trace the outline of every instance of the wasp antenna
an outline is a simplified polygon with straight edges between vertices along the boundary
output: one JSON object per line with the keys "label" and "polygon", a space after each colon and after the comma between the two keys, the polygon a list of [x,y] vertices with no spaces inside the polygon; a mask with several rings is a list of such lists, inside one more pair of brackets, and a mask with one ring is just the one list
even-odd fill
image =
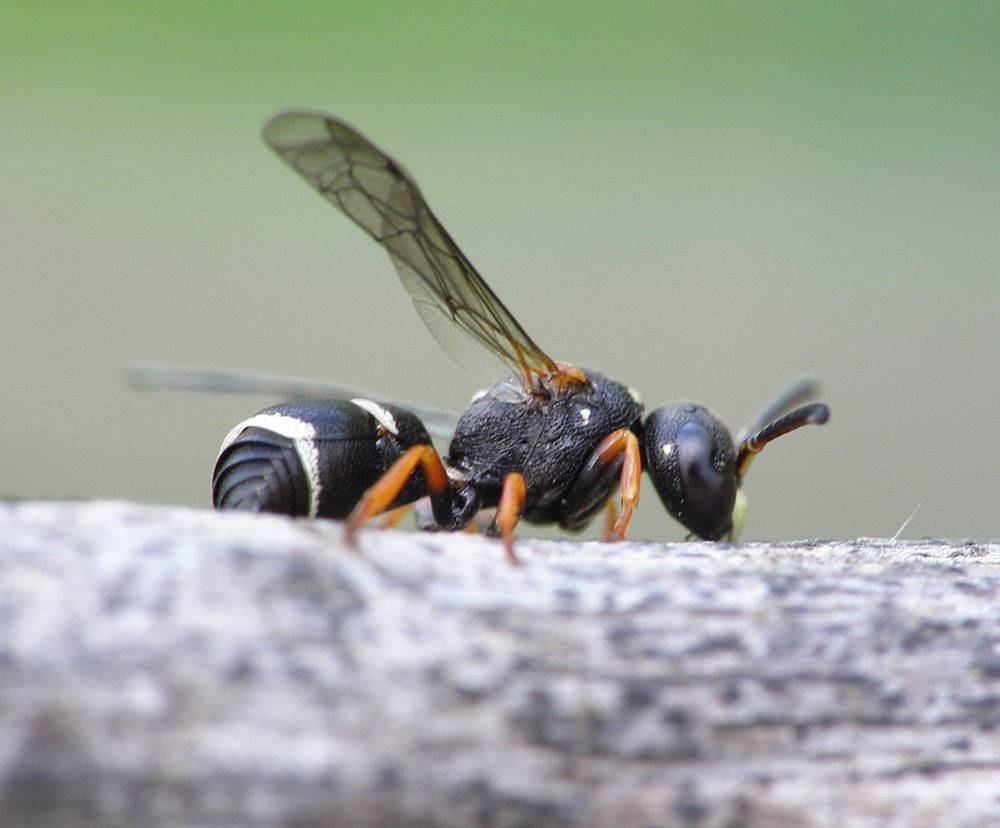
{"label": "wasp antenna", "polygon": [[800,406],[817,397],[819,392],[819,382],[812,377],[802,377],[794,381],[777,393],[750,423],[746,424],[737,435],[737,444],[741,443],[750,435],[761,430],[796,407]]}
{"label": "wasp antenna", "polygon": [[754,456],[762,451],[767,444],[788,433],[809,424],[824,424],[829,418],[829,408],[823,403],[813,403],[794,410],[768,423],[758,430],[740,441],[736,461],[736,477],[741,480]]}

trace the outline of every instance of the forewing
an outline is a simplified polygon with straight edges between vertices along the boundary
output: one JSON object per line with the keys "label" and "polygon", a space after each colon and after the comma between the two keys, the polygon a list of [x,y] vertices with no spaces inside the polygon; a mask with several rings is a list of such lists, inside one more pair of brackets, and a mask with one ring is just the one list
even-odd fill
{"label": "forewing", "polygon": [[386,249],[425,324],[445,351],[461,366],[491,380],[511,372],[530,387],[536,378],[550,376],[560,371],[555,364],[532,340],[486,284],[429,209],[415,182],[400,166],[351,127],[325,114],[296,110],[279,113],[264,125],[264,140],[306,180]]}

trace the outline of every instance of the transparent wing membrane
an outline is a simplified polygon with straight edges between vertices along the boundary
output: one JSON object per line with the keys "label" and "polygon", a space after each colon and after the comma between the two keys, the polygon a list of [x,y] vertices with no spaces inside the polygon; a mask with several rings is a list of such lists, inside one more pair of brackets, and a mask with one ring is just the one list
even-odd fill
{"label": "transparent wing membrane", "polygon": [[456,413],[425,405],[389,398],[382,394],[347,384],[237,370],[199,367],[157,362],[132,362],[123,367],[128,385],[140,390],[177,390],[203,392],[256,394],[290,400],[294,399],[313,398],[347,400],[360,398],[392,403],[408,410],[419,418],[432,436],[450,440],[458,417]]}
{"label": "transparent wing membrane", "polygon": [[323,114],[296,110],[279,113],[264,126],[263,139],[314,188],[376,240],[387,251],[419,314],[444,351],[462,367],[492,380],[513,372],[530,388],[562,371],[532,340],[479,275],[431,211],[413,179],[399,165],[347,124]]}

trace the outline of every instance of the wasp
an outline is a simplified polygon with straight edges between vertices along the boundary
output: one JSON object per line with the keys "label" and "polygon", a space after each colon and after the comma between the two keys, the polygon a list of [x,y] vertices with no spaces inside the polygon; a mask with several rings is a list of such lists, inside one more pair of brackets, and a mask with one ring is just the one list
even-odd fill
{"label": "wasp", "polygon": [[476,270],[432,212],[411,175],[350,125],[328,115],[302,109],[277,113],[263,128],[263,138],[304,180],[384,248],[423,321],[445,351],[457,364],[500,381],[476,395],[455,423],[446,455],[439,456],[421,419],[413,409],[367,398],[299,400],[265,409],[236,426],[224,440],[213,474],[214,507],[346,519],[349,539],[373,516],[427,496],[435,529],[456,530],[469,526],[483,509],[496,509],[490,531],[502,537],[507,556],[514,562],[513,533],[519,520],[577,530],[588,524],[618,490],[620,506],[608,521],[605,539],[623,539],[639,500],[641,474],[645,469],[668,512],[696,536],[713,541],[738,535],[743,513],[742,483],[751,459],[769,442],[804,425],[826,422],[830,411],[821,403],[800,404],[816,392],[811,382],[798,383],[768,407],[734,440],[719,418],[704,406],[685,402],[659,407],[643,419],[644,405],[634,390],[595,371],[552,359],[527,333]]}

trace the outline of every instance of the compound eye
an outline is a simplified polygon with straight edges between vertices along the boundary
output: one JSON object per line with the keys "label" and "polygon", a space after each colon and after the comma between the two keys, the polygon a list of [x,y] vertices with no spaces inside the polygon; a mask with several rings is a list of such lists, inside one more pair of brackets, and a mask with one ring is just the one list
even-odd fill
{"label": "compound eye", "polygon": [[732,518],[737,492],[737,484],[731,463],[724,463],[719,468],[719,447],[711,434],[700,423],[688,422],[679,428],[676,441],[684,525],[700,537],[711,540],[716,540],[729,533],[732,528]]}

